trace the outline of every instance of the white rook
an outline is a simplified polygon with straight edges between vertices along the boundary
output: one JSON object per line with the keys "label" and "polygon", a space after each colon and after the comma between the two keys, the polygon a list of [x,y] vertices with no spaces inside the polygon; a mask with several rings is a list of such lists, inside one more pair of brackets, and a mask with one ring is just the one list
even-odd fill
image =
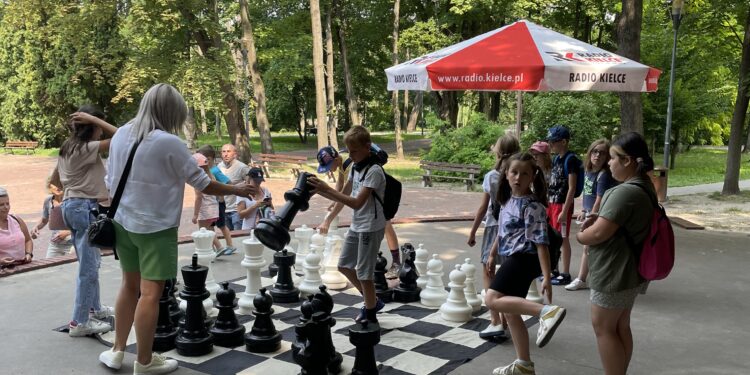
{"label": "white rook", "polygon": [[245,290],[240,296],[238,303],[239,313],[245,315],[250,315],[254,308],[253,301],[255,297],[262,285],[261,276],[262,268],[267,264],[263,256],[264,246],[255,237],[252,231],[250,238],[242,241],[245,256],[241,263],[246,270],[246,279]]}
{"label": "white rook", "polygon": [[299,227],[294,230],[294,236],[298,241],[298,247],[296,252],[296,256],[295,267],[298,270],[302,269],[304,264],[305,258],[309,250],[311,236],[314,234],[314,230],[310,228],[303,224],[303,225]]}

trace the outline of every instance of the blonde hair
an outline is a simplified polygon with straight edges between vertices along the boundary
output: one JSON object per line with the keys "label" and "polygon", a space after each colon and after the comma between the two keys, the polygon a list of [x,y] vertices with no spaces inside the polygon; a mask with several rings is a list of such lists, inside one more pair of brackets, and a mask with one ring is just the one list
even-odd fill
{"label": "blonde hair", "polygon": [[609,155],[610,143],[607,139],[603,138],[596,140],[591,144],[587,150],[586,156],[584,162],[585,171],[593,171],[593,164],[591,160],[591,154],[596,147],[602,145],[606,147],[603,165],[602,165],[601,169],[607,170],[609,169],[608,164],[610,157]]}
{"label": "blonde hair", "polygon": [[145,138],[152,130],[159,129],[171,133],[176,133],[185,121],[187,117],[187,106],[181,94],[172,86],[168,84],[160,83],[151,87],[144,95],[140,103],[138,111],[135,118],[131,121],[132,125],[132,133],[135,137],[136,143]]}
{"label": "blonde hair", "polygon": [[366,128],[362,126],[358,125],[350,128],[344,135],[344,143],[347,144],[351,143],[359,145],[364,146],[371,142],[370,134]]}
{"label": "blonde hair", "polygon": [[506,134],[498,138],[495,144],[492,149],[495,155],[496,162],[494,168],[497,171],[501,171],[503,168],[503,163],[509,158],[520,151],[520,145],[518,140],[515,136],[510,134]]}

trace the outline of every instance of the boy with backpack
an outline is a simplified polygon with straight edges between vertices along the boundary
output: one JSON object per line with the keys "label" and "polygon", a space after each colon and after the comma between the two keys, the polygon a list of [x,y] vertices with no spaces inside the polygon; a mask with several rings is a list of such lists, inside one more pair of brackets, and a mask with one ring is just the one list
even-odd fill
{"label": "boy with backpack", "polygon": [[[571,281],[571,277],[569,272],[571,255],[571,247],[569,239],[570,227],[574,210],[574,198],[580,195],[583,189],[583,182],[582,163],[575,153],[569,150],[570,132],[565,126],[556,125],[548,130],[547,140],[554,155],[550,180],[548,191],[549,205],[547,209],[547,214],[553,228],[560,232],[563,238],[562,249],[562,268],[560,274],[551,280],[553,285],[568,285]],[[553,270],[558,265],[552,264]]]}
{"label": "boy with backpack", "polygon": [[340,192],[315,176],[310,176],[307,181],[313,192],[333,201],[349,206],[353,209],[352,222],[347,232],[338,263],[338,270],[357,288],[364,298],[364,305],[355,320],[358,322],[366,320],[372,323],[377,323],[376,313],[384,308],[384,303],[375,296],[374,272],[377,256],[385,231],[386,217],[383,202],[386,189],[386,176],[382,166],[374,162],[370,154],[371,140],[369,132],[363,126],[354,126],[344,134],[344,141],[353,162],[351,175]]}

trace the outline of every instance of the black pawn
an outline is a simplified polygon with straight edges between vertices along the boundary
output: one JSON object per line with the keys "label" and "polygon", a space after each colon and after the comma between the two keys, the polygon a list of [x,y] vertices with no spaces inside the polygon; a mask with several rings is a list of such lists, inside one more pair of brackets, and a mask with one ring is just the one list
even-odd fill
{"label": "black pawn", "polygon": [[312,302],[314,295],[307,295],[307,299],[303,301],[300,308],[301,314],[299,319],[299,323],[295,325],[295,340],[292,344],[292,349],[293,359],[302,367],[307,367],[306,361],[310,358],[304,356],[305,349],[307,344],[307,333],[309,330],[307,323],[311,321],[313,312],[314,312]]}
{"label": "black pawn", "polygon": [[319,287],[320,292],[316,293],[311,302],[314,312],[311,318],[316,322],[322,324],[320,331],[322,335],[320,343],[325,349],[325,355],[318,356],[315,358],[328,358],[327,363],[327,368],[330,373],[339,374],[343,360],[342,355],[336,351],[332,339],[331,328],[337,323],[331,315],[334,303],[332,296],[328,293],[325,284]]}
{"label": "black pawn", "polygon": [[278,272],[277,281],[270,290],[270,294],[275,302],[280,303],[290,303],[299,302],[300,298],[300,294],[299,289],[294,286],[292,275],[291,267],[295,264],[296,254],[285,249],[274,254],[274,262],[278,267]]}
{"label": "black pawn", "polygon": [[213,337],[205,326],[204,319],[205,312],[202,301],[211,295],[205,288],[205,283],[208,272],[208,267],[198,265],[197,260],[197,255],[193,255],[192,260],[192,264],[181,268],[181,271],[185,285],[184,289],[179,296],[187,302],[187,306],[185,316],[185,323],[181,328],[175,341],[177,350],[180,355],[189,356],[200,356],[210,353],[213,349]]}
{"label": "black pawn", "polygon": [[349,340],[356,348],[355,360],[351,375],[369,375],[378,374],[378,370],[374,350],[376,344],[380,342],[380,326],[376,323],[371,323],[366,320],[356,324],[349,328]]}
{"label": "black pawn", "polygon": [[166,281],[165,285],[169,285],[169,306],[170,318],[174,326],[177,327],[182,319],[184,319],[184,313],[179,307],[179,303],[174,295],[177,291],[177,280],[178,279],[174,278]]}
{"label": "black pawn", "polygon": [[252,314],[256,316],[251,332],[245,335],[245,342],[246,348],[249,352],[262,353],[267,353],[274,352],[280,349],[281,345],[281,334],[277,332],[271,318],[273,311],[272,306],[274,301],[272,296],[266,293],[266,288],[261,288],[254,298],[253,302],[255,309]]}
{"label": "black pawn", "polygon": [[414,263],[415,251],[411,251],[406,254],[408,255],[404,261],[399,273],[399,278],[400,282],[398,287],[394,289],[394,299],[399,302],[409,303],[410,302],[416,302],[420,300],[420,295],[421,289],[417,285],[418,274]]}
{"label": "black pawn", "polygon": [[374,274],[374,281],[376,293],[377,297],[384,302],[388,302],[392,301],[393,291],[388,285],[385,275],[387,267],[387,260],[382,256],[382,252],[378,252],[378,256],[376,262]]}
{"label": "black pawn", "polygon": [[221,289],[216,293],[217,303],[217,307],[219,311],[218,315],[214,324],[210,331],[214,338],[214,345],[233,348],[242,345],[244,341],[245,327],[239,324],[233,309],[237,306],[235,302],[235,291],[228,288],[228,282],[221,282]]}
{"label": "black pawn", "polygon": [[[295,332],[297,336],[297,340],[293,349],[293,359],[301,368],[300,375],[329,375],[329,365],[327,361],[321,359],[329,357],[330,353],[325,341],[324,336],[326,331],[330,332],[329,322],[323,320],[332,318],[330,316],[325,317],[323,312],[314,312],[310,319],[304,322],[297,323],[295,327]],[[330,373],[340,373],[340,366],[338,371],[330,371]]]}
{"label": "black pawn", "polygon": [[154,335],[153,350],[159,352],[164,352],[175,348],[175,339],[177,336],[177,330],[170,317],[170,300],[172,289],[172,280],[167,280],[164,286],[162,295],[159,301],[159,312],[156,330]]}

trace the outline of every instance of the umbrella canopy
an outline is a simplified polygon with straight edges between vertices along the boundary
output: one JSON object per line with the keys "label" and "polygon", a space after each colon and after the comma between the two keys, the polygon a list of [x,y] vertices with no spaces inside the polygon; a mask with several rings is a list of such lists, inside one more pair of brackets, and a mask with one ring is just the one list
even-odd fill
{"label": "umbrella canopy", "polygon": [[522,20],[462,42],[389,68],[385,70],[388,80],[387,90],[473,90],[496,91],[504,90],[527,91],[593,91],[648,92],[656,91],[660,71],[524,20]]}

